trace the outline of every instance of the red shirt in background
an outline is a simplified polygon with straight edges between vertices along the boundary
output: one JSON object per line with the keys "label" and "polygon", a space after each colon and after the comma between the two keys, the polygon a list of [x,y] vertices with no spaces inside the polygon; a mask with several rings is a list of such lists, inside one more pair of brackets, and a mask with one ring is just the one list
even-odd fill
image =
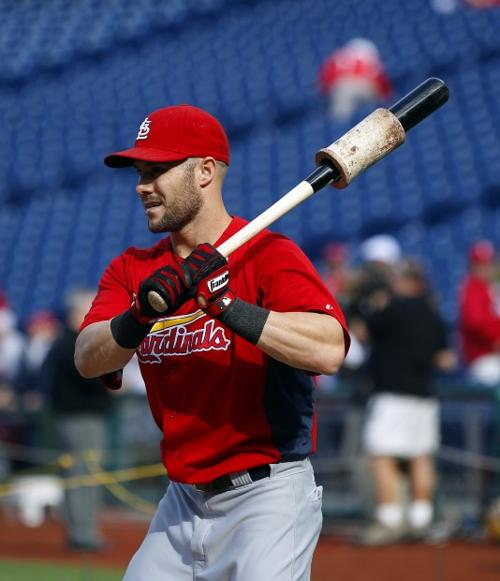
{"label": "red shirt in background", "polygon": [[326,94],[340,81],[350,78],[370,81],[377,95],[383,100],[392,94],[392,86],[375,47],[371,47],[372,42],[359,40],[350,42],[346,46],[334,51],[321,67],[318,80],[321,91]]}
{"label": "red shirt in background", "polygon": [[479,357],[497,351],[500,343],[500,317],[496,310],[494,291],[492,285],[481,278],[472,275],[465,280],[461,289],[459,305],[459,329],[465,363],[471,363]]}

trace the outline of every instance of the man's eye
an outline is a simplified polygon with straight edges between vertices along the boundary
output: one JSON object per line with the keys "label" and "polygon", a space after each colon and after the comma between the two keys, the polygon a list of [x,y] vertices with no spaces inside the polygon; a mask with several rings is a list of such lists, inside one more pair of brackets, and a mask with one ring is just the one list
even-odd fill
{"label": "man's eye", "polygon": [[135,170],[141,179],[144,179],[149,181],[157,179],[161,175],[166,172],[168,168],[164,166],[158,165],[159,166],[154,166],[142,168],[136,167]]}
{"label": "man's eye", "polygon": [[160,175],[166,171],[166,168],[161,166],[153,166],[149,171],[149,173],[151,176],[155,178],[160,176]]}

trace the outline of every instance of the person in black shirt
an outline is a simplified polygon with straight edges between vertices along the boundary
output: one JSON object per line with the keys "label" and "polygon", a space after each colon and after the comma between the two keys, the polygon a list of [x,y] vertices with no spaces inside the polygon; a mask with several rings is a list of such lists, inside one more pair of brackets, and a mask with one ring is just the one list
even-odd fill
{"label": "person in black shirt", "polygon": [[[429,294],[423,269],[416,262],[405,262],[394,282],[393,292],[383,289],[372,294],[365,317],[370,337],[371,351],[368,364],[368,372],[372,381],[373,394],[370,399],[364,433],[364,446],[371,460],[375,484],[376,498],[375,524],[367,529],[362,537],[363,543],[373,545],[390,543],[410,534],[415,538],[424,534],[432,522],[433,514],[432,500],[435,481],[435,474],[432,456],[439,444],[439,404],[432,392],[432,381],[436,366],[444,370],[451,370],[455,364],[455,354],[448,349],[446,328]],[[406,518],[400,500],[400,472],[399,465],[401,460],[407,461],[411,488],[411,500]]]}
{"label": "person in black shirt", "polygon": [[[66,472],[67,477],[76,477],[88,474],[95,462],[99,464],[106,442],[107,416],[112,404],[112,396],[100,379],[84,379],[78,372],[74,363],[74,352],[77,333],[84,316],[90,307],[94,293],[86,290],[74,290],[67,296],[67,324],[61,335],[55,341],[47,356],[43,370],[46,396],[55,421],[62,448],[71,461]],[[102,492],[99,486],[83,486],[66,488],[65,502],[67,525],[67,544],[70,549],[86,551],[97,551],[104,547],[98,528],[98,520]]]}

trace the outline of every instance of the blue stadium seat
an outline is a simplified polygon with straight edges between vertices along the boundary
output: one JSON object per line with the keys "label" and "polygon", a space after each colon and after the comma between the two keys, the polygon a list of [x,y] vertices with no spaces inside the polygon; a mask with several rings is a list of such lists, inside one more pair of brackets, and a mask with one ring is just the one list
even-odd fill
{"label": "blue stadium seat", "polygon": [[[338,123],[328,118],[326,100],[318,93],[317,76],[321,62],[337,46],[357,35],[372,39],[379,48],[398,97],[430,75],[442,75],[450,86],[451,98],[446,107],[411,131],[404,146],[361,176],[346,190],[326,188],[273,226],[305,245],[313,237],[331,237],[356,243],[366,235],[381,231],[396,233],[406,251],[423,256],[437,282],[448,320],[452,320],[457,301],[452,290],[463,270],[466,244],[478,236],[487,236],[500,245],[500,34],[500,11],[459,7],[452,15],[433,12],[430,3],[365,0],[336,2],[334,11],[327,0],[272,1],[182,0],[159,2],[152,0],[71,3],[61,0],[16,3],[2,0],[0,92],[3,116],[0,146],[2,189],[0,196],[0,277],[19,313],[57,302],[73,281],[94,285],[109,259],[130,244],[145,246],[158,238],[146,231],[143,213],[133,191],[135,178],[126,172],[114,172],[102,166],[104,154],[130,145],[145,114],[164,105],[185,102],[203,106],[222,120],[232,140],[232,164],[226,183],[226,201],[231,212],[252,219],[313,170],[315,152],[341,136],[353,123]],[[372,109],[366,106],[357,112],[357,120]],[[272,36],[261,32],[272,27]]]}

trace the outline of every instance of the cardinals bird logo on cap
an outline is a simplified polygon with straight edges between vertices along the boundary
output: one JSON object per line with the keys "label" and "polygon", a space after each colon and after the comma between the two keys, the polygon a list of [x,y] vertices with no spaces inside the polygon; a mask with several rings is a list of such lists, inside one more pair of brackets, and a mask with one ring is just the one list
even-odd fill
{"label": "cardinals bird logo on cap", "polygon": [[145,139],[146,139],[150,130],[150,125],[151,121],[147,116],[144,121],[141,124],[137,135],[136,140]]}

